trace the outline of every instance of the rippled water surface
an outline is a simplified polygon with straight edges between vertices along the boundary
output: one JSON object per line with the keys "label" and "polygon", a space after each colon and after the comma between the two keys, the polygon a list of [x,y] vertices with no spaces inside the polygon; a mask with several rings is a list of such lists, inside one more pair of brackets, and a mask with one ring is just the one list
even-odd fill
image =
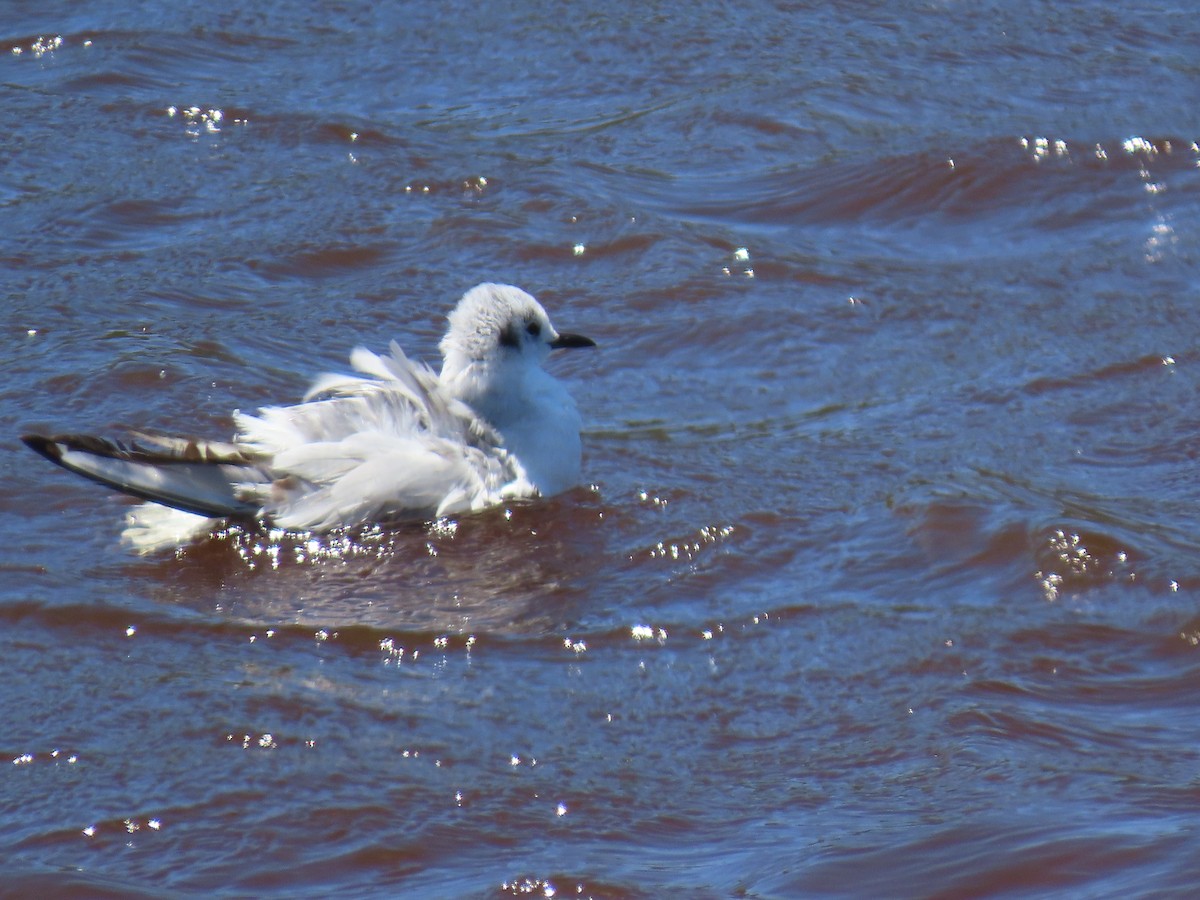
{"label": "rippled water surface", "polygon": [[[1197,882],[1200,821],[1200,436],[1200,151],[1200,20],[1186,3],[373,3],[99,3],[8,2],[0,27],[0,287],[4,300],[0,427],[0,711],[0,892],[17,895],[726,897],[1186,894]],[[138,557],[118,542],[126,501],[38,460],[16,440],[25,429],[119,433],[135,427],[226,437],[232,409],[293,400],[359,343],[434,359],[448,308],[481,280],[512,281],[539,296],[559,327],[595,337],[601,349],[551,361],[585,412],[585,485],[562,497],[433,526],[311,537],[227,530],[178,551]]]}

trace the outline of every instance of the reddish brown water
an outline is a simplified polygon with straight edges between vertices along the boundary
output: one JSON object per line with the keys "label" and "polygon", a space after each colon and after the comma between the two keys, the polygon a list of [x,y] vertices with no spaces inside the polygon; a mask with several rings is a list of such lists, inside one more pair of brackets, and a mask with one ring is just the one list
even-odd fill
{"label": "reddish brown water", "polygon": [[[8,3],[1,28],[0,285],[4,298],[0,519],[0,750],[0,891],[15,895],[767,897],[1186,894],[1198,880],[1200,597],[1198,274],[1200,21],[1189,6],[1139,3],[545,4],[250,4],[239,14],[196,3]],[[586,487],[550,502],[464,519],[451,529],[410,528],[314,541],[225,532],[176,554],[138,558],[118,544],[124,501],[39,460],[16,441],[23,429],[119,432],[140,426],[225,437],[231,409],[293,400],[359,342],[433,359],[448,308],[480,280],[509,280],[537,294],[560,327],[594,336],[601,350],[553,361],[586,415]]]}

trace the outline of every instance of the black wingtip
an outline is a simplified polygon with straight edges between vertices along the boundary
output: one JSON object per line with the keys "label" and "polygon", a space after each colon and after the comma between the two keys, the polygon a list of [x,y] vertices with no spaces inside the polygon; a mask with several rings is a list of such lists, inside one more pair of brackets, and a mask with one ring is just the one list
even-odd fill
{"label": "black wingtip", "polygon": [[61,460],[62,452],[58,443],[52,438],[39,434],[30,433],[21,435],[21,441],[32,450],[42,456],[56,463]]}

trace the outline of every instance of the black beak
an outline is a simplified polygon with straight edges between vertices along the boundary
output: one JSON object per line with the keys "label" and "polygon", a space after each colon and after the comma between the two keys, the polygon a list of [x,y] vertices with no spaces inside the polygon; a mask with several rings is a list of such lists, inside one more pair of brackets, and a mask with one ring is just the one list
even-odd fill
{"label": "black beak", "polygon": [[581,335],[569,333],[560,333],[556,340],[552,341],[549,345],[551,349],[565,349],[576,348],[595,347],[596,343],[591,339]]}

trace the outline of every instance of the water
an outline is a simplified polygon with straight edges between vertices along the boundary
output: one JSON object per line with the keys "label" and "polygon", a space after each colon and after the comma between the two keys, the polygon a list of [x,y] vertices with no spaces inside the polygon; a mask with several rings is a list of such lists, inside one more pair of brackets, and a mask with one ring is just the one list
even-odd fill
{"label": "water", "polygon": [[[0,705],[7,765],[0,789],[0,885],[8,895],[896,896],[1185,894],[1196,882],[1200,569],[1197,382],[1198,20],[1183,4],[660,4],[255,4],[249,10],[147,3],[8,3],[0,32],[4,133],[0,167],[0,284],[4,297]],[[514,282],[539,296],[560,328],[589,334],[602,348],[552,361],[585,412],[585,485],[563,497],[431,527],[283,539],[233,529],[176,553],[137,558],[118,544],[124,501],[40,461],[16,441],[22,430],[230,432],[229,411],[293,399],[359,342],[434,359],[446,312],[465,288],[486,279]]]}

